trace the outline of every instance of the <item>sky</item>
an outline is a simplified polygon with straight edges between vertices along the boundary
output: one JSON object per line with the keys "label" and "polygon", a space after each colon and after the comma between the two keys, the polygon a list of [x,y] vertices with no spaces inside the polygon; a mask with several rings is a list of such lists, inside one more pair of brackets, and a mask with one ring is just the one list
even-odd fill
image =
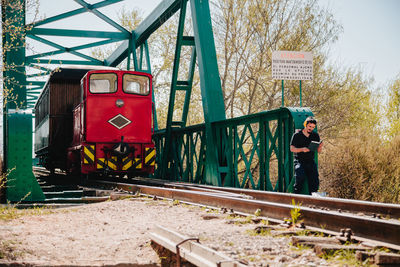
{"label": "sky", "polygon": [[[331,46],[330,55],[330,61],[341,66],[361,68],[366,76],[372,76],[376,79],[374,86],[383,86],[400,74],[400,54],[397,49],[400,43],[400,16],[397,15],[400,10],[400,0],[317,0],[320,6],[329,8],[338,22],[343,26],[343,31],[340,35],[339,40]],[[140,9],[144,19],[162,0],[126,0],[99,10],[114,19],[122,8],[129,10],[134,7]],[[57,0],[57,5],[54,5],[54,0],[40,0],[40,17],[48,17],[81,7],[72,0]],[[115,30],[110,26],[106,25],[102,22],[97,23],[96,18],[92,15],[87,14],[76,16],[72,19],[68,20],[68,27],[76,29],[85,29],[101,24],[104,30]],[[61,21],[59,23],[49,24],[49,26],[60,27],[65,27],[65,22]],[[90,3],[95,3],[101,0],[86,0]]]}
{"label": "sky", "polygon": [[319,0],[320,5],[330,8],[337,21],[343,26],[343,31],[338,40],[332,47],[330,55],[330,60],[346,66],[360,67],[364,70],[366,74],[374,76],[376,86],[383,86],[400,74],[400,54],[399,50],[400,42],[400,0]]}

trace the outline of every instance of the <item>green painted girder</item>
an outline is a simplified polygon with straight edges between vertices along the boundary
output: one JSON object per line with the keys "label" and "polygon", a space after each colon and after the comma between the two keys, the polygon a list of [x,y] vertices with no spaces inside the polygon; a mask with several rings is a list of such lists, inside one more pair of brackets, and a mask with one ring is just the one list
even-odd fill
{"label": "green painted girder", "polygon": [[22,5],[25,9],[25,2],[22,0],[16,0],[11,3],[7,1],[2,2],[2,23],[3,31],[2,29],[3,46],[6,42],[12,48],[3,52],[3,89],[8,89],[13,91],[13,95],[16,96],[16,102],[20,105],[17,107],[15,102],[11,101],[9,102],[5,101],[6,105],[6,109],[9,108],[16,109],[14,108],[25,108],[26,93],[25,90],[25,42],[26,40],[24,32],[19,30],[14,30],[11,34],[10,29],[3,29],[10,23],[11,23],[10,27],[15,27],[15,29],[24,29],[25,23],[25,11],[16,9],[13,7],[8,6],[8,4],[18,6]]}
{"label": "green painted girder", "polygon": [[206,145],[208,149],[206,151],[205,177],[208,184],[212,184],[217,186],[221,186],[222,180],[218,170],[219,164],[217,156],[216,138],[212,124],[214,122],[226,119],[225,109],[220,78],[219,75],[215,44],[213,35],[211,18],[210,13],[209,2],[202,0],[190,0],[191,11],[193,22],[193,27],[196,49],[198,55],[198,59],[200,79],[200,83],[206,131]]}
{"label": "green painted girder", "polygon": [[120,25],[112,20],[108,17],[99,11],[98,12],[97,8],[90,4],[89,4],[82,0],[73,0],[84,7],[85,9],[101,19],[107,23],[120,31],[129,35],[130,35],[130,32]]}
{"label": "green painted girder", "polygon": [[45,68],[45,67],[30,63],[31,64],[26,64],[26,66],[32,68],[43,71],[44,72],[49,72],[49,74],[52,70],[48,68]]}
{"label": "green painted girder", "polygon": [[26,84],[29,85],[43,86],[45,83],[44,81],[27,81]]}
{"label": "green painted girder", "polygon": [[54,55],[67,52],[77,56],[91,61],[96,62],[99,64],[102,64],[102,61],[99,60],[81,53],[76,51],[78,49],[69,48],[59,45],[53,42],[37,36],[31,35],[31,38],[48,45],[54,47],[58,49],[59,53],[56,51],[41,54],[40,56],[36,56],[26,57],[27,62],[31,62],[29,61],[31,60],[39,57],[46,56],[42,54],[53,55]]}
{"label": "green painted girder", "polygon": [[[213,123],[216,136],[221,137],[217,139],[217,146],[222,148],[218,150],[217,156],[219,160],[226,158],[226,167],[219,166],[226,175],[222,181],[222,186],[249,188],[261,190],[284,192],[293,192],[294,175],[293,162],[293,155],[290,151],[290,140],[295,128],[302,128],[301,123],[304,119],[313,114],[309,108],[281,108],[278,109],[221,121]],[[171,155],[175,164],[171,169],[171,180],[199,183],[207,183],[207,178],[203,172],[206,165],[205,124],[182,128],[174,128],[171,141],[171,147],[176,149]],[[163,155],[166,131],[156,131],[154,136],[157,146],[157,154]],[[163,178],[157,168],[156,173],[158,178]],[[302,192],[308,194],[307,184]],[[277,165],[273,169],[270,165],[277,161]],[[271,172],[277,167],[277,172]],[[276,180],[274,185],[272,180]]]}
{"label": "green painted girder", "polygon": [[[32,74],[26,75],[26,79],[27,78],[42,77],[50,74],[52,72],[50,71],[48,72],[43,72]],[[28,83],[29,85],[29,80]]]}
{"label": "green painted girder", "polygon": [[[44,196],[32,171],[32,115],[24,110],[32,106],[28,103],[33,98],[27,95],[25,69],[25,58],[26,54],[25,47],[26,36],[24,30],[14,30],[17,29],[25,29],[25,0],[15,0],[13,1],[2,1],[2,19],[3,45],[7,43],[11,45],[12,49],[6,50],[3,48],[3,90],[11,90],[16,98],[15,102],[9,98],[4,99],[5,107],[3,109],[4,163],[4,167],[7,179],[6,190],[6,197],[8,201],[16,202],[23,201],[37,201],[44,200]],[[11,27],[15,27],[12,33],[7,26],[7,21],[13,22]],[[22,6],[22,9],[15,9],[13,7]],[[12,4],[12,8],[7,4]]]}
{"label": "green painted girder", "polygon": [[32,115],[22,112],[17,112],[9,109],[6,118],[7,126],[7,130],[6,134],[7,138],[7,152],[5,161],[7,168],[7,183],[6,194],[7,200],[12,202],[27,201],[44,201],[44,195],[32,171]]}
{"label": "green painted girder", "polygon": [[71,60],[64,60],[46,59],[31,59],[26,61],[28,62],[27,63],[46,64],[61,64],[80,65],[104,65],[103,63],[99,64],[98,62],[89,61]]}
{"label": "green painted girder", "polygon": [[115,67],[119,64],[126,58],[129,56],[130,48],[130,44],[129,46],[130,41],[128,40],[126,40],[121,43],[121,44],[108,58],[104,60],[104,65],[109,66]]}
{"label": "green painted girder", "polygon": [[[226,154],[228,170],[223,186],[244,187],[250,185],[254,189],[283,192],[293,192],[293,185],[294,181],[293,176],[293,153],[290,152],[290,139],[295,129],[302,128],[302,123],[306,117],[312,115],[311,109],[306,108],[283,108],[275,110],[268,111],[232,119],[215,123],[218,132],[227,132],[229,137],[218,141],[221,142],[229,142],[221,145],[225,148],[221,152]],[[274,187],[272,184],[270,173],[270,161],[274,156],[278,164],[278,178]],[[259,167],[257,185],[250,170],[251,170],[255,155],[257,155]],[[241,181],[238,180],[239,175],[238,173],[239,159],[245,167],[245,172]],[[276,126],[275,130],[271,127],[270,122],[274,122]],[[308,193],[305,186],[304,193]],[[253,130],[257,129],[257,135]],[[221,158],[220,152],[218,157]]]}
{"label": "green painted girder", "polygon": [[[185,142],[179,142],[177,143],[171,142],[172,127],[179,127],[181,128],[186,126],[187,117],[188,113],[193,80],[195,64],[196,62],[196,53],[194,37],[188,36],[183,36],[186,14],[187,0],[183,0],[181,3],[176,45],[171,85],[167,118],[165,142],[163,152],[162,168],[161,170],[162,176],[166,177],[170,176],[171,171],[167,171],[168,166],[176,167],[176,164],[180,163],[179,155],[175,162],[171,154],[176,153],[181,150],[180,145],[181,147]],[[178,76],[180,68],[180,60],[182,48],[184,46],[191,46],[192,48],[191,58],[187,80],[178,80]],[[177,90],[185,91],[185,98],[180,121],[173,121],[173,114],[175,110],[175,102],[176,92]],[[174,147],[170,146],[174,143]]]}
{"label": "green painted girder", "polygon": [[125,40],[130,38],[130,34],[125,32],[112,32],[98,31],[76,30],[59,29],[45,28],[31,28],[33,29],[27,31],[27,36],[38,35],[51,36],[72,37],[95,38],[102,38],[107,39],[109,38],[117,40]]}
{"label": "green painted girder", "polygon": [[[41,57],[50,56],[61,54],[67,52],[80,50],[90,48],[107,44],[112,43],[117,41],[112,39],[108,39],[108,40],[101,41],[73,47],[63,47],[58,50],[32,55],[25,57],[28,59],[32,59]],[[33,39],[37,40],[46,44],[50,44],[51,42],[43,38],[41,38],[37,36],[31,35],[30,38]]]}
{"label": "green painted girder", "polygon": [[[150,35],[154,32],[166,21],[171,17],[179,10],[180,6],[182,0],[164,0],[151,12],[149,16],[144,19],[132,33],[132,35],[135,35],[135,48],[139,47],[148,39]],[[130,40],[124,40],[121,44],[105,61],[105,65],[110,66],[116,66],[122,62],[126,57],[127,59],[130,49]]]}
{"label": "green painted girder", "polygon": [[[128,54],[127,69],[130,70],[130,56],[132,53],[134,65],[134,69],[137,71],[148,72],[146,73],[152,74],[151,67],[149,48],[148,45],[147,40],[142,44],[140,46],[140,55],[139,60],[136,53],[135,38],[135,34],[132,34],[132,36],[130,44],[130,50]],[[152,85],[152,108],[153,122],[153,126],[154,130],[158,130],[158,122],[157,118],[156,105],[154,89],[153,82]],[[143,69],[143,65],[145,59],[146,63],[147,69]]]}
{"label": "green painted girder", "polygon": [[40,92],[40,91],[42,87],[43,86],[35,86],[27,88],[27,92]]}
{"label": "green painted girder", "polygon": [[150,35],[154,32],[165,22],[176,13],[179,9],[181,5],[182,0],[164,0],[151,12],[147,18],[142,21],[134,31],[136,35],[136,45],[137,47],[150,37]]}
{"label": "green painted girder", "polygon": [[[75,10],[74,10],[61,14],[42,20],[28,25],[30,27],[34,27],[42,25],[53,22],[70,17],[84,13],[88,11],[86,8],[80,8]],[[99,2],[92,5],[90,5],[92,9],[96,9],[100,8],[119,2],[124,1],[122,0],[104,0],[106,1]]]}

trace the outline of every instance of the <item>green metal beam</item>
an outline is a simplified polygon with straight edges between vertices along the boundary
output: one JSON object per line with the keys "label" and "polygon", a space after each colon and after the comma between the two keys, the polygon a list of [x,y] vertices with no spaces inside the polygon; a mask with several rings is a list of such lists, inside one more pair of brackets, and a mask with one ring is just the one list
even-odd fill
{"label": "green metal beam", "polygon": [[95,8],[93,5],[89,4],[82,0],[73,0],[76,2],[81,5],[88,11],[92,13],[104,21],[120,31],[124,33],[126,33],[130,35],[130,32],[128,31],[123,27],[106,16]]}
{"label": "green metal beam", "polygon": [[28,67],[43,71],[44,72],[51,72],[52,70],[48,68],[47,68],[34,64],[30,63],[32,64],[27,64]]}
{"label": "green metal beam", "polygon": [[103,39],[111,38],[117,40],[125,40],[129,38],[130,34],[129,33],[115,32],[95,31],[75,30],[60,29],[44,28],[43,28],[33,28],[26,33],[29,37],[33,35],[57,36],[71,37],[94,38],[105,38]]}
{"label": "green metal beam", "polygon": [[[32,171],[32,115],[24,110],[30,106],[28,103],[31,97],[27,96],[25,70],[26,43],[25,20],[25,0],[16,0],[12,1],[2,1],[2,22],[3,44],[3,74],[4,80],[2,89],[15,95],[15,99],[8,97],[3,100],[6,105],[3,111],[4,147],[4,166],[7,177],[6,197],[8,201],[16,202],[21,201],[35,201],[44,200],[44,196]],[[5,49],[5,43],[11,46]]]}
{"label": "green metal beam", "polygon": [[32,118],[31,114],[20,112],[15,112],[9,108],[7,115],[7,148],[8,152],[6,156],[7,174],[7,189],[6,194],[7,200],[12,202],[27,201],[43,201],[45,197],[32,171]]}
{"label": "green metal beam", "polygon": [[151,34],[157,30],[160,26],[176,13],[179,9],[181,5],[182,0],[164,0],[151,12],[147,18],[142,21],[134,31],[136,35],[136,47],[145,42]]}
{"label": "green metal beam", "polygon": [[[60,20],[87,12],[87,8],[81,8],[61,14],[42,20],[29,25],[27,26],[31,27],[34,27],[42,25]],[[103,7],[119,2],[124,1],[122,0],[107,0],[91,5],[92,9],[102,8]]]}
{"label": "green metal beam", "polygon": [[[27,56],[27,59],[32,59],[41,57],[50,56],[56,55],[71,51],[76,51],[84,49],[90,48],[107,44],[112,43],[117,41],[112,39],[108,39],[106,40],[77,46],[73,47],[63,47],[63,49],[47,52],[33,55]],[[41,38],[37,36],[31,35],[30,38],[33,39],[37,40],[43,43],[51,45],[50,44],[51,42],[43,38]]]}
{"label": "green metal beam", "polygon": [[69,60],[63,60],[45,59],[29,59],[31,60],[27,60],[27,63],[46,64],[60,64],[79,65],[103,65],[103,63],[100,64],[96,62],[90,61]]}
{"label": "green metal beam", "polygon": [[[76,49],[70,48],[65,47],[53,42],[42,38],[37,36],[30,36],[34,39],[41,42],[53,47],[58,48],[61,53],[69,53],[77,56],[91,61],[96,62],[97,62],[100,66],[103,62],[99,60],[81,53],[76,51]],[[38,58],[36,57],[27,57],[28,60],[31,60],[33,58]]]}
{"label": "green metal beam", "polygon": [[27,81],[26,84],[29,85],[43,86],[45,83],[44,81]]}
{"label": "green metal beam", "polygon": [[208,1],[200,0],[190,0],[191,11],[193,22],[193,26],[196,48],[198,56],[201,92],[202,96],[206,130],[206,142],[207,148],[206,153],[205,178],[207,183],[220,186],[222,182],[218,170],[218,160],[216,150],[216,137],[211,123],[226,119],[221,83],[219,75],[216,53],[211,21],[209,5]]}
{"label": "green metal beam", "polygon": [[[161,25],[171,17],[179,10],[180,6],[182,0],[163,0],[153,11],[150,15],[143,20],[133,32],[135,36],[135,48],[137,48],[145,42],[151,34],[157,30]],[[121,63],[124,59],[128,57],[130,47],[129,46],[129,40],[125,40],[105,61],[105,65],[110,66],[116,66]]]}
{"label": "green metal beam", "polygon": [[[184,0],[181,2],[179,19],[175,52],[173,67],[171,86],[170,92],[166,126],[166,131],[162,162],[161,173],[162,177],[167,177],[171,176],[171,168],[168,174],[168,166],[172,166],[175,167],[175,164],[170,164],[174,162],[174,157],[170,154],[174,154],[175,150],[181,149],[178,146],[172,147],[172,128],[173,126],[181,128],[186,126],[182,124],[182,121],[178,122],[173,122],[173,115],[175,108],[175,100],[177,88],[179,68],[180,64],[180,60],[182,47],[182,42],[186,16],[187,0]],[[178,158],[175,162],[181,162]]]}

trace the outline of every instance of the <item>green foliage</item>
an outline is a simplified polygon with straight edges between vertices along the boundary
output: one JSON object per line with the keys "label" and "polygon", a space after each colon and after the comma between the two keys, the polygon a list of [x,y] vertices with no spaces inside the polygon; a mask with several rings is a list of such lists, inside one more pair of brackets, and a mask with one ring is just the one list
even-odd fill
{"label": "green foliage", "polygon": [[377,266],[375,265],[370,263],[368,259],[364,262],[360,262],[356,257],[355,252],[354,250],[349,250],[343,249],[345,250],[336,250],[335,252],[321,255],[321,257],[330,262],[333,264],[338,264],[338,263],[344,266]]}
{"label": "green foliage", "polygon": [[40,216],[53,213],[54,211],[45,207],[36,207],[25,209],[18,209],[18,203],[14,204],[9,204],[2,206],[0,206],[0,221],[7,221],[16,219],[21,217],[24,216],[30,215],[31,216]]}
{"label": "green foliage", "polygon": [[300,221],[301,213],[301,207],[302,203],[296,203],[294,199],[292,199],[292,203],[293,207],[290,211],[291,218],[289,220],[293,226],[302,221],[301,219]]}
{"label": "green foliage", "polygon": [[389,137],[393,137],[397,135],[400,135],[400,73],[398,77],[396,80],[395,80],[389,85],[388,92],[389,97],[386,112],[386,116],[388,120],[388,129],[387,133]]}
{"label": "green foliage", "polygon": [[348,132],[344,139],[338,139],[333,145],[329,145],[321,156],[320,175],[321,173],[321,189],[333,197],[366,200],[393,203],[400,203],[400,160],[399,156],[400,150],[400,135],[386,142],[368,129]]}
{"label": "green foliage", "polygon": [[271,229],[263,228],[261,228],[261,229],[257,231],[255,230],[248,230],[245,232],[251,236],[270,236],[271,234]]}

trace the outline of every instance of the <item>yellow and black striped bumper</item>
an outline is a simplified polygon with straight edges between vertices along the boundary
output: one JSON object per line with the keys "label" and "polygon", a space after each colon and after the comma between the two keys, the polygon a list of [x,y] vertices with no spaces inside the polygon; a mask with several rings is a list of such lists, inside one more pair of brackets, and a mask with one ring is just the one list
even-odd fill
{"label": "yellow and black striped bumper", "polygon": [[135,169],[141,169],[142,167],[142,162],[141,158],[137,158],[133,159],[128,157],[125,157],[122,161],[122,170],[124,171],[128,170],[132,168]]}
{"label": "yellow and black striped bumper", "polygon": [[103,169],[107,167],[115,171],[117,170],[117,157],[113,156],[113,157],[105,159],[106,158],[98,158],[97,161],[97,169]]}
{"label": "yellow and black striped bumper", "polygon": [[156,156],[155,151],[156,153],[155,148],[145,148],[145,164],[150,166],[154,166],[155,164],[155,160]]}
{"label": "yellow and black striped bumper", "polygon": [[95,161],[95,145],[87,145],[89,146],[84,146],[83,153],[83,163],[85,164],[89,164],[89,165],[94,163]]}

